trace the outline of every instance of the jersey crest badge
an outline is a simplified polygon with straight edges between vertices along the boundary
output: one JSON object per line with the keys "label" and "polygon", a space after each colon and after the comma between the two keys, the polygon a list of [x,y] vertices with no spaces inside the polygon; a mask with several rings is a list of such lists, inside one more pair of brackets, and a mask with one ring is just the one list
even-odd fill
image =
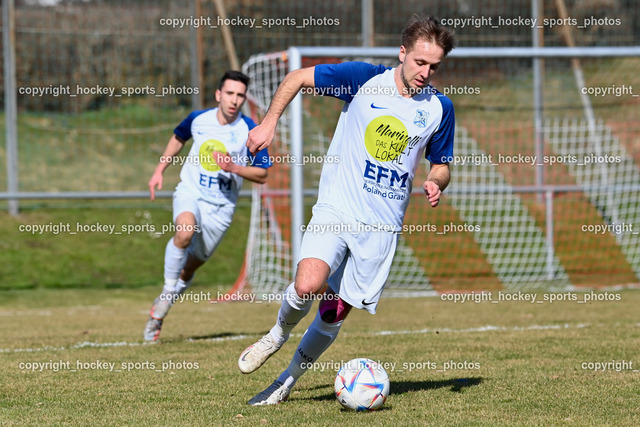
{"label": "jersey crest badge", "polygon": [[426,128],[427,124],[427,120],[429,116],[429,113],[423,110],[419,109],[416,111],[416,115],[413,122],[416,126],[423,128]]}

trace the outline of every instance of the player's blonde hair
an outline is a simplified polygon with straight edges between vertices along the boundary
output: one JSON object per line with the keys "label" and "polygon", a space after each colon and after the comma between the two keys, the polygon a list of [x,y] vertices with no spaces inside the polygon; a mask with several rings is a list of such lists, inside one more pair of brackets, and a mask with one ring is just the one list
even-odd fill
{"label": "player's blonde hair", "polygon": [[440,46],[444,51],[445,56],[456,46],[456,40],[453,31],[441,24],[438,20],[431,16],[426,17],[414,14],[407,23],[402,33],[401,39],[401,43],[407,51],[411,51],[418,39],[425,39]]}

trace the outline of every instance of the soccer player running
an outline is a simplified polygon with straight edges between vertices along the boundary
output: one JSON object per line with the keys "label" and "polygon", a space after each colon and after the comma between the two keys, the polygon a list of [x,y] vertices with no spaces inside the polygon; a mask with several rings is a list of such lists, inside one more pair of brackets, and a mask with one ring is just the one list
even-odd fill
{"label": "soccer player running", "polygon": [[[207,261],[217,247],[231,223],[239,191],[244,178],[257,183],[265,183],[270,165],[267,149],[261,150],[253,157],[246,146],[249,131],[256,126],[252,120],[242,114],[240,110],[246,98],[249,77],[238,71],[227,71],[221,79],[215,94],[219,107],[192,112],[177,126],[148,184],[152,201],[155,197],[155,187],[162,188],[163,173],[167,167],[178,160],[184,161],[180,175],[180,181],[173,195],[173,219],[176,231],[166,246],[164,265],[164,286],[162,292],[154,301],[144,333],[144,340],[154,341],[158,339],[164,319],[175,301],[191,284],[195,271]],[[175,157],[192,136],[194,141],[187,157],[183,159]]]}
{"label": "soccer player running", "polygon": [[[287,341],[291,331],[310,310],[315,297],[322,294],[317,315],[305,333],[287,369],[267,388],[248,401],[250,405],[276,404],[287,399],[293,386],[335,339],[345,318],[353,306],[374,314],[390,269],[412,188],[412,182],[423,152],[430,163],[430,170],[423,186],[429,204],[435,208],[450,179],[449,164],[445,161],[453,155],[454,113],[451,101],[428,84],[455,43],[453,33],[433,18],[413,16],[403,30],[399,56],[400,64],[395,68],[352,62],[333,65],[326,64],[294,71],[287,75],[276,92],[263,122],[250,132],[247,144],[252,153],[268,147],[274,137],[277,122],[286,107],[302,87],[314,87],[318,93],[337,97],[345,102],[327,155],[339,157],[339,163],[324,163],[320,180],[318,200],[303,238],[300,257],[294,282],[286,289],[276,322],[270,332],[243,352],[237,362],[242,373],[254,372]],[[340,228],[327,231],[327,226]]]}

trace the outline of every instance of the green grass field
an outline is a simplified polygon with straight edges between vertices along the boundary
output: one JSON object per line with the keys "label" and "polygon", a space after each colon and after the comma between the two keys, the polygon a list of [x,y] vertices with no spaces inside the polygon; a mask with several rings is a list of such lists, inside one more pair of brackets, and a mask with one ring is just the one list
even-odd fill
{"label": "green grass field", "polygon": [[[245,402],[267,385],[286,367],[304,329],[312,319],[311,314],[298,326],[289,342],[258,371],[250,375],[240,374],[235,363],[240,352],[269,329],[279,306],[275,303],[216,303],[188,301],[177,304],[168,317],[159,344],[145,346],[140,338],[149,305],[159,287],[145,287],[136,289],[65,289],[7,290],[0,293],[2,387],[0,393],[0,425],[484,425],[638,425],[640,421],[640,324],[637,317],[640,292],[629,290],[596,294],[616,300],[581,303],[589,293],[561,294],[579,301],[531,303],[498,300],[497,291],[492,294],[493,301],[456,303],[439,298],[383,299],[376,316],[357,310],[351,313],[335,343],[300,381],[287,402],[273,407],[249,407]],[[356,357],[368,357],[386,364],[391,380],[391,394],[381,410],[367,414],[344,411],[333,396],[334,365]],[[195,297],[217,294],[218,287],[198,286],[191,290]]]}
{"label": "green grass field", "polygon": [[[171,199],[159,199],[153,202],[148,201],[116,200],[85,202],[72,201],[22,202],[22,209],[17,218],[0,211],[0,260],[4,266],[0,271],[0,290],[36,288],[130,288],[162,284],[164,252],[167,241],[173,236],[171,204]],[[203,279],[196,279],[202,285],[213,283],[229,287],[235,282],[243,262],[250,216],[250,200],[240,199],[231,225],[212,260],[201,268]]]}
{"label": "green grass field", "polygon": [[[149,307],[160,288],[164,247],[171,233],[138,231],[116,235],[96,232],[31,234],[20,230],[20,226],[49,224],[135,226],[153,225],[158,231],[171,222],[170,199],[155,201],[21,201],[21,214],[14,218],[0,211],[0,369],[0,425],[434,425],[640,425],[640,322],[637,316],[640,291],[626,290],[598,294],[620,300],[583,303],[575,301],[535,304],[520,302],[455,303],[438,298],[384,299],[376,317],[354,310],[334,345],[299,382],[289,401],[276,407],[252,408],[245,402],[265,387],[286,367],[312,314],[297,329],[289,344],[253,375],[242,375],[235,366],[238,354],[268,330],[275,318],[278,304],[185,302],[174,307],[166,322],[160,345],[145,345],[141,338]],[[189,111],[125,105],[120,108],[75,114],[23,112],[19,118],[21,191],[76,191],[143,190],[174,127]],[[482,97],[460,97],[455,100],[460,124],[467,125],[483,150],[510,153],[530,151],[531,120],[529,79],[496,76],[462,83],[482,86]],[[381,411],[355,414],[342,409],[333,396],[333,380],[339,362],[366,356],[389,366],[392,393]],[[192,293],[196,296],[214,296],[233,285],[242,264],[249,220],[249,200],[241,200],[232,226],[212,260],[198,274]],[[572,275],[575,284],[605,284],[616,273],[614,284],[635,281],[633,273],[613,271],[623,265],[601,243],[577,245],[575,236],[558,226],[558,254],[583,269]],[[459,275],[446,283],[447,288],[485,289],[478,271],[490,271],[484,263],[465,276],[459,273],[485,256],[466,250],[459,241],[440,241],[422,245],[440,257],[425,254],[433,273]],[[593,99],[599,117],[612,126],[637,162],[637,100]],[[565,69],[546,74],[548,115],[572,106],[571,115],[581,114],[574,82]],[[604,62],[602,67],[584,62],[591,84],[607,85],[624,80],[629,85],[637,81],[637,59]],[[331,134],[341,102],[312,98],[305,124],[307,137],[321,129]],[[512,171],[506,167],[501,170],[512,184],[532,184],[533,171]],[[171,190],[177,181],[177,168],[166,174],[165,190]],[[584,212],[585,203],[556,205],[568,212]],[[553,169],[561,182],[574,183],[566,171]],[[451,222],[443,204],[434,221]],[[584,301],[585,293],[558,294]],[[0,144],[0,166],[5,164],[4,144]],[[6,174],[0,174],[0,188],[6,187]],[[306,179],[317,179],[308,169]],[[479,104],[499,106],[485,109]]]}

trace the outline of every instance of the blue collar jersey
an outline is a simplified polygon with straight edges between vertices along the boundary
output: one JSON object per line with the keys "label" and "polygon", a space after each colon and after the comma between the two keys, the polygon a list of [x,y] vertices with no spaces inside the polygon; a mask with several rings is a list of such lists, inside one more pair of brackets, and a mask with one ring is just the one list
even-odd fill
{"label": "blue collar jersey", "polygon": [[384,229],[400,230],[408,204],[416,171],[424,152],[426,159],[435,164],[445,163],[452,157],[455,122],[453,106],[450,100],[430,85],[410,99],[400,95],[394,81],[394,69],[358,62],[349,62],[341,64],[319,65],[315,67],[315,85],[317,93],[336,97],[345,101],[327,156],[339,159],[334,163],[324,163],[320,183],[318,204],[327,204],[363,223],[380,226]]}
{"label": "blue collar jersey", "polygon": [[175,135],[185,142],[193,137],[193,143],[180,174],[181,181],[178,187],[185,188],[201,199],[213,204],[222,205],[235,205],[244,179],[239,175],[223,171],[216,163],[212,153],[218,151],[229,155],[234,163],[244,166],[254,166],[266,168],[271,166],[267,150],[260,151],[255,157],[251,156],[246,146],[249,131],[256,126],[252,120],[241,113],[235,121],[225,125],[221,125],[216,116],[218,108],[194,111],[177,126],[174,131]]}

